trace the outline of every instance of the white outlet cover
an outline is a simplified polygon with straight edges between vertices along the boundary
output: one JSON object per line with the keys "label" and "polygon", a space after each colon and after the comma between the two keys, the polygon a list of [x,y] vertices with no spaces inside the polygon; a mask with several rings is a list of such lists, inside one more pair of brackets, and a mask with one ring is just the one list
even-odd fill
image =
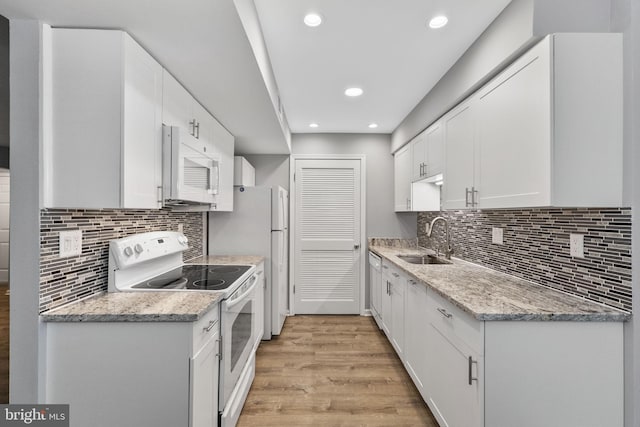
{"label": "white outlet cover", "polygon": [[82,230],[69,230],[67,231],[61,231],[59,234],[59,257],[61,258],[81,255],[82,251]]}
{"label": "white outlet cover", "polygon": [[502,245],[504,244],[503,237],[503,228],[493,227],[492,228],[492,243],[495,244]]}
{"label": "white outlet cover", "polygon": [[584,235],[578,234],[570,234],[570,256],[575,257],[584,258]]}

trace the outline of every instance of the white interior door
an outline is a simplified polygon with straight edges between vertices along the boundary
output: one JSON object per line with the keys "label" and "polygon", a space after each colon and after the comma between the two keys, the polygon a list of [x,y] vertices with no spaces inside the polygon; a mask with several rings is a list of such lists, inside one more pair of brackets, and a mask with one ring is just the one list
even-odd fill
{"label": "white interior door", "polygon": [[295,189],[294,206],[294,309],[297,314],[359,314],[361,293],[361,159],[296,159],[294,182]]}

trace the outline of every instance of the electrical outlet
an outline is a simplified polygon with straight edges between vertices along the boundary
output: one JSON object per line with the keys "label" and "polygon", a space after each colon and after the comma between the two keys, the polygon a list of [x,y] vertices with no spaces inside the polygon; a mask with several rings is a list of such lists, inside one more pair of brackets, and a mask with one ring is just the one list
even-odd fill
{"label": "electrical outlet", "polygon": [[179,223],[177,227],[177,231],[181,233],[183,233],[184,227],[185,226],[181,223]]}
{"label": "electrical outlet", "polygon": [[63,231],[59,232],[59,257],[61,258],[81,255],[82,251],[82,230],[70,230],[68,231]]}
{"label": "electrical outlet", "polygon": [[584,235],[578,234],[570,234],[570,255],[573,257],[577,257],[584,258]]}
{"label": "electrical outlet", "polygon": [[504,244],[503,237],[503,228],[492,227],[492,243],[495,244],[502,245]]}

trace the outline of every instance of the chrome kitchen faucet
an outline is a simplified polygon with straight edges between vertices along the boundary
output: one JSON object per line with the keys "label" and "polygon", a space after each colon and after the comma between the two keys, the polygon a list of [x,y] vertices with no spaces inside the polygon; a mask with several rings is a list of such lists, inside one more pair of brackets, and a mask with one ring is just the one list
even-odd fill
{"label": "chrome kitchen faucet", "polygon": [[427,224],[425,232],[426,230],[427,237],[431,237],[432,232],[434,226],[437,221],[441,220],[444,222],[445,228],[446,243],[446,247],[444,251],[446,259],[451,259],[451,255],[454,253],[453,248],[451,244],[449,224],[446,218],[440,216],[433,219],[430,224]]}

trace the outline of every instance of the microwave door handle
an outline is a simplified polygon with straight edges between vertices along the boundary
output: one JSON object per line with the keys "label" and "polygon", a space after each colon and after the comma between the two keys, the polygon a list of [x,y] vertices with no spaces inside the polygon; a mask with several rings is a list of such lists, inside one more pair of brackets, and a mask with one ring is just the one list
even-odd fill
{"label": "microwave door handle", "polygon": [[230,309],[236,305],[242,302],[246,296],[252,292],[256,286],[257,280],[257,276],[253,275],[250,280],[252,283],[250,287],[240,296],[236,298],[232,301],[231,302],[227,302],[226,307],[226,309]]}
{"label": "microwave door handle", "polygon": [[[209,184],[208,193],[211,194],[217,194],[216,188],[214,188],[214,183],[219,180],[219,162],[215,160],[211,160],[208,167],[209,169]],[[214,179],[214,174],[216,175],[215,180]]]}

